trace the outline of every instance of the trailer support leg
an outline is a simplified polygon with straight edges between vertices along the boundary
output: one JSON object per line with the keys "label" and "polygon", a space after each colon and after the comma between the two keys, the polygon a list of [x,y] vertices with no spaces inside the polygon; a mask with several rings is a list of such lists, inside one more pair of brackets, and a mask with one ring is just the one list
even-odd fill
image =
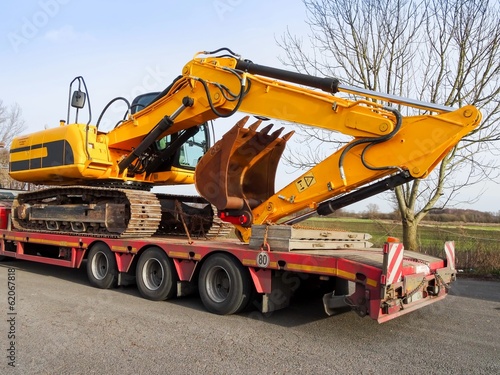
{"label": "trailer support leg", "polygon": [[262,306],[261,311],[264,313],[275,311],[289,306],[291,297],[293,293],[295,283],[291,282],[295,279],[287,277],[288,273],[285,273],[276,271],[272,273],[271,280],[271,292],[263,294],[262,299]]}
{"label": "trailer support leg", "polygon": [[349,281],[338,277],[335,280],[335,288],[333,292],[325,294],[323,297],[323,303],[326,314],[329,316],[335,315],[344,312],[350,311],[351,308],[346,299],[349,294]]}

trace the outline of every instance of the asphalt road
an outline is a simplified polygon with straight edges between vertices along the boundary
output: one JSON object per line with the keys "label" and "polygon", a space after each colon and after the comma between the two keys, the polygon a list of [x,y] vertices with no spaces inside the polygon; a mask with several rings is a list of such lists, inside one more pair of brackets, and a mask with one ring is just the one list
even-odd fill
{"label": "asphalt road", "polygon": [[[0,374],[11,374],[273,374],[374,374],[387,373],[412,374],[500,374],[500,282],[459,279],[453,286],[452,294],[443,301],[380,325],[368,318],[361,318],[352,312],[334,317],[325,317],[320,300],[296,300],[288,309],[276,312],[265,318],[256,311],[233,316],[217,316],[206,312],[197,296],[180,299],[170,302],[153,302],[140,298],[134,286],[111,290],[99,290],[89,286],[84,269],[76,270],[19,261],[7,261],[0,265],[0,359]],[[7,296],[9,267],[15,267],[16,302],[14,319],[16,368],[9,366],[11,319]]]}

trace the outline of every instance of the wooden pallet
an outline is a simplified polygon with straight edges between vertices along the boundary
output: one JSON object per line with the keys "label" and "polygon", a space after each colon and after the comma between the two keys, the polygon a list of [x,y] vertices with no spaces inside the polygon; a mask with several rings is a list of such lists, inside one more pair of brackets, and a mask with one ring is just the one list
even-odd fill
{"label": "wooden pallet", "polygon": [[324,229],[308,229],[298,228],[287,225],[253,225],[249,246],[252,249],[259,249],[263,247],[265,236],[267,243],[272,251],[316,250],[327,249],[333,249],[370,248],[373,244],[367,241],[372,237],[365,233],[347,232]]}

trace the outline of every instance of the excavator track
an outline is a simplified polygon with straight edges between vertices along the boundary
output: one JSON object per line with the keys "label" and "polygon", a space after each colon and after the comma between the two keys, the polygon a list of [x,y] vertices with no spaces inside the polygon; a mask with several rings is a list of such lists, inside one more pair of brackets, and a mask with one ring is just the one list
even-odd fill
{"label": "excavator track", "polygon": [[124,238],[131,237],[150,237],[155,233],[161,220],[161,206],[155,194],[149,192],[115,188],[111,189],[82,186],[75,187],[56,187],[28,193],[19,194],[12,207],[13,217],[13,223],[16,229],[50,233],[81,235],[82,234],[100,237]]}
{"label": "excavator track", "polygon": [[16,229],[36,232],[80,235],[84,234],[97,237],[118,238],[149,237],[155,235],[167,235],[188,236],[198,238],[208,238],[225,237],[232,229],[232,225],[222,222],[217,216],[216,208],[200,197],[176,195],[156,194],[141,190],[80,186],[74,187],[55,187],[38,191],[20,194],[13,204],[13,223]]}

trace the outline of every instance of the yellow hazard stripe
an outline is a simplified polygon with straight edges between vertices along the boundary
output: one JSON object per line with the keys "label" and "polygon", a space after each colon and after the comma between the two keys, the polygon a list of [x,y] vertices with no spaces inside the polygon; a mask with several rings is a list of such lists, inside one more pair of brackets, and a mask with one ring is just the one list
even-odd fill
{"label": "yellow hazard stripe", "polygon": [[[32,243],[37,244],[37,243],[50,245],[54,245],[64,247],[75,247],[79,248],[81,243],[77,242],[57,241],[53,240],[43,239],[30,239],[29,242]],[[8,240],[20,242],[28,242],[25,237],[10,236],[6,236],[5,239]],[[82,244],[81,248],[86,248],[87,246],[86,244]]]}
{"label": "yellow hazard stripe", "polygon": [[189,259],[189,253],[183,252],[179,252],[171,251],[167,254],[171,257],[187,259]]}
{"label": "yellow hazard stripe", "polygon": [[[248,266],[252,266],[257,267],[257,261],[254,259],[243,259],[242,262],[243,265]],[[267,268],[278,268],[278,263],[276,262],[270,262]]]}
{"label": "yellow hazard stripe", "polygon": [[[355,281],[356,279],[356,274],[337,269],[333,267],[325,267],[308,265],[288,263],[287,264],[285,269],[289,271],[304,272],[330,275],[342,277],[342,278]],[[257,261],[254,259],[243,259],[242,264],[246,266],[257,266]],[[367,279],[367,283],[369,286],[376,287],[379,283],[375,280],[371,279]],[[274,269],[278,268],[278,262],[270,262],[268,267]]]}
{"label": "yellow hazard stripe", "polygon": [[[291,271],[326,274],[329,275],[342,277],[342,278],[355,281],[356,279],[356,274],[349,272],[343,271],[333,267],[328,267],[312,266],[303,264],[287,263],[286,268],[287,271]],[[244,259],[240,262],[245,266],[256,267],[257,265],[257,260],[253,259]],[[378,285],[378,281],[371,279],[367,279],[366,282],[369,285],[375,287]],[[278,268],[278,262],[270,262],[268,268]]]}
{"label": "yellow hazard stripe", "polygon": [[197,260],[201,260],[201,254],[195,254],[192,258],[189,253],[190,252],[182,252],[170,251],[168,254],[169,256],[173,258],[190,259]]}
{"label": "yellow hazard stripe", "polygon": [[[356,280],[356,276],[354,273],[348,272],[331,267],[325,267],[308,265],[287,263],[287,270],[300,271],[302,272],[317,273],[333,275],[341,277],[345,279]],[[367,279],[367,284],[375,288],[379,283],[375,280],[371,279]]]}
{"label": "yellow hazard stripe", "polygon": [[135,253],[137,252],[137,248],[125,246],[113,246],[112,245],[111,250],[119,252],[128,252]]}
{"label": "yellow hazard stripe", "polygon": [[257,263],[255,259],[243,259],[242,262],[243,265],[248,266],[257,266]]}

